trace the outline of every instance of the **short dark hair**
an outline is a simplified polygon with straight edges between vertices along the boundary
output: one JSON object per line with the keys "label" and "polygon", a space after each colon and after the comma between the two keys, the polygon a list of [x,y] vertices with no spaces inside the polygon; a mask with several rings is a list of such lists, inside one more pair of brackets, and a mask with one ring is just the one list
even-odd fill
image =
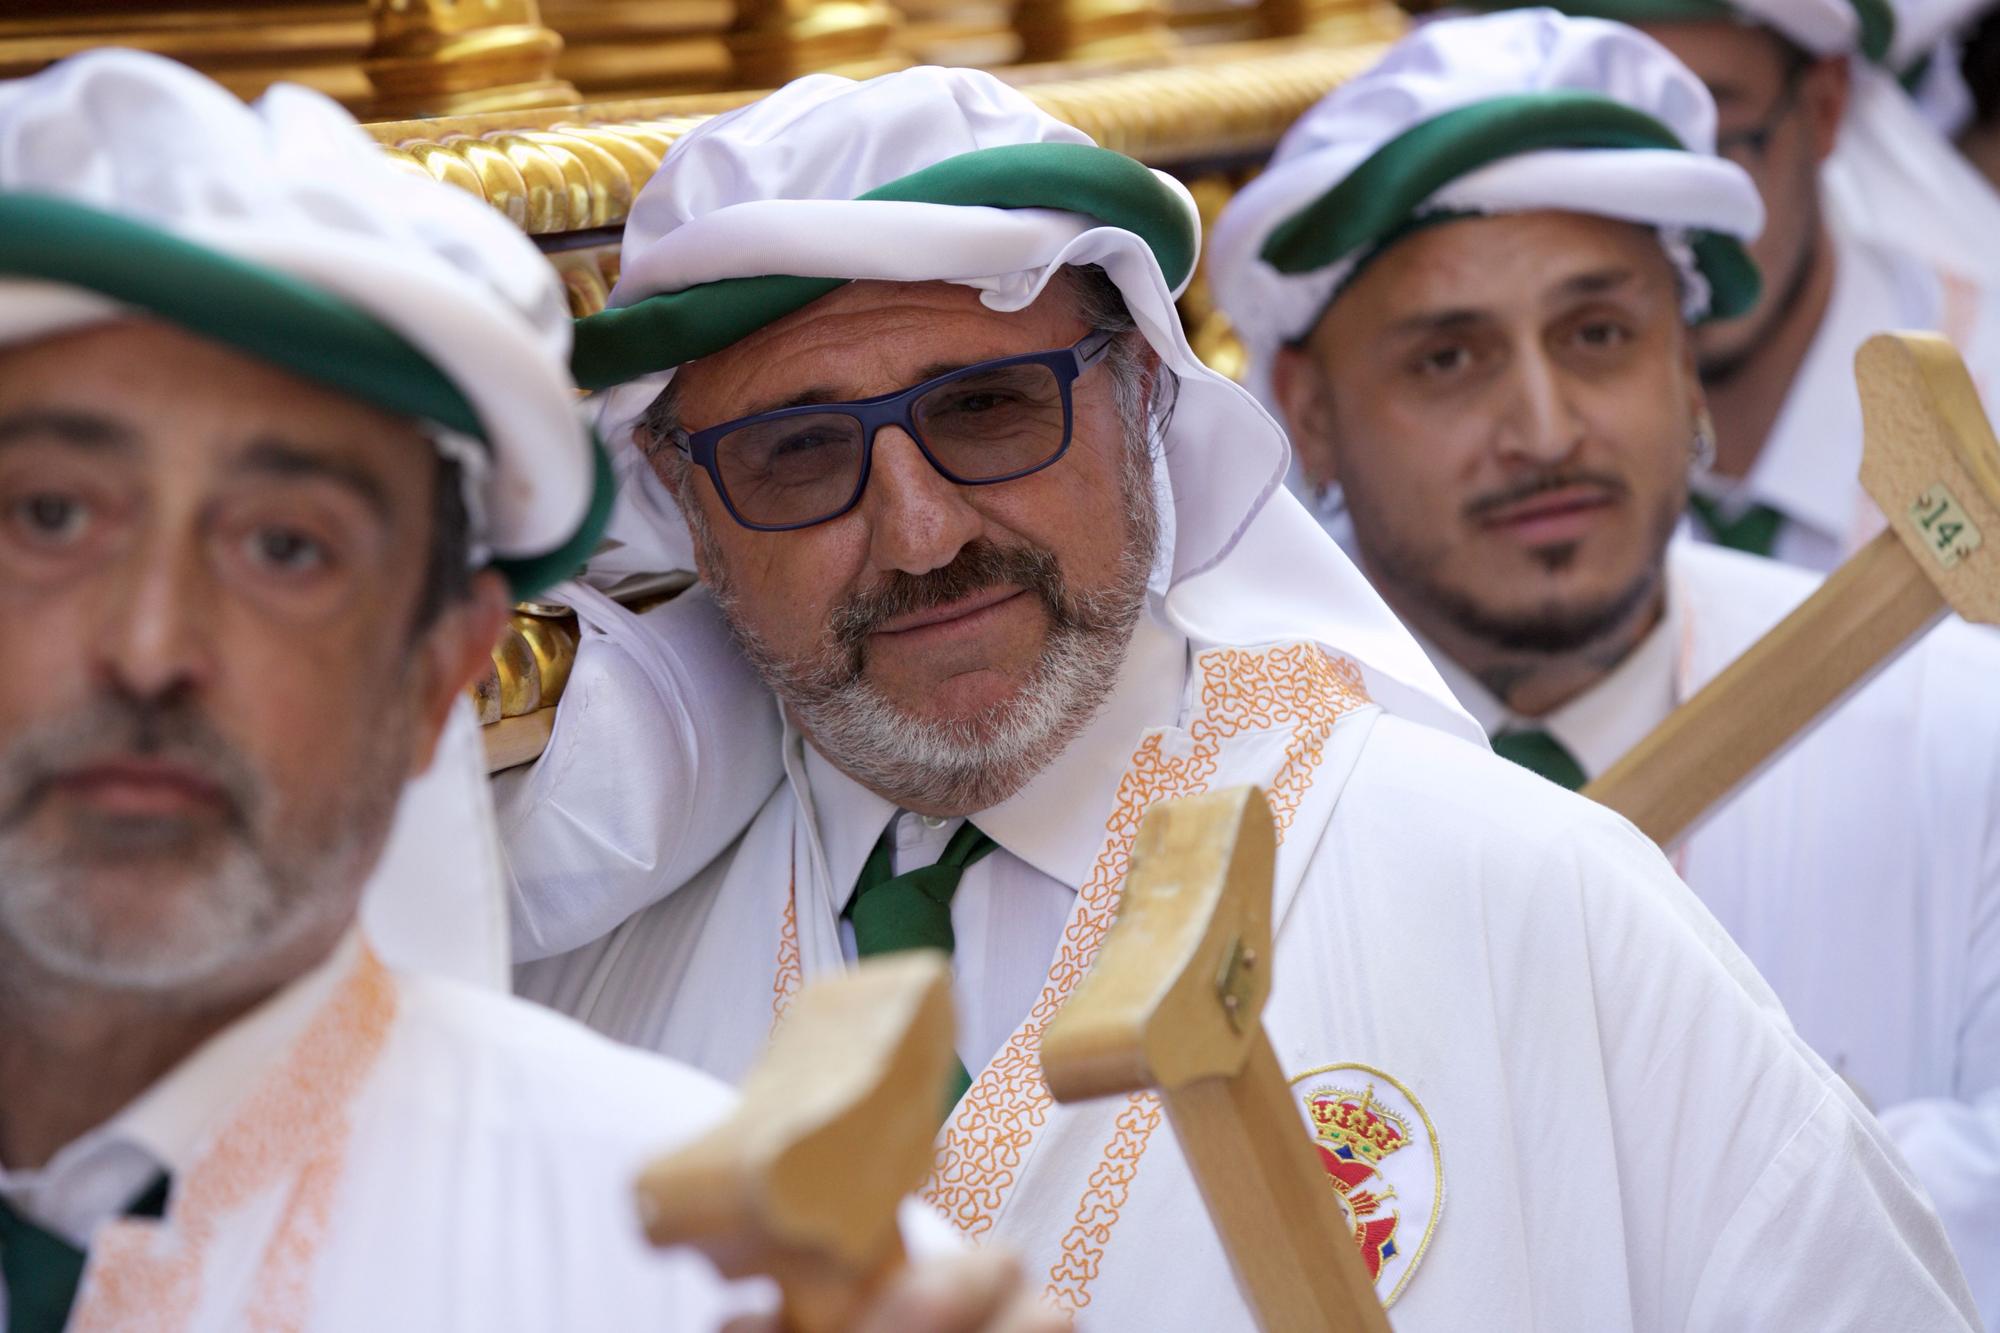
{"label": "short dark hair", "polygon": [[470,519],[463,492],[463,470],[457,460],[438,453],[434,474],[430,539],[417,609],[413,622],[413,632],[420,634],[431,627],[448,606],[467,599],[471,588],[470,549]]}

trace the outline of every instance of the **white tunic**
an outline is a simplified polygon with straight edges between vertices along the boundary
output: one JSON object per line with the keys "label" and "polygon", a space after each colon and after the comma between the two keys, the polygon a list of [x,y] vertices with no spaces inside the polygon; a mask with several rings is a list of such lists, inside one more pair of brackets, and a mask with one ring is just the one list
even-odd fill
{"label": "white tunic", "polygon": [[1841,233],[1837,218],[1831,223],[1837,267],[1830,302],[1777,418],[1748,474],[1738,482],[1714,476],[1697,483],[1700,490],[1722,499],[1725,509],[1754,502],[1769,505],[1786,518],[1771,555],[1787,563],[1828,572],[1883,527],[1881,515],[1858,481],[1863,445],[1860,403],[1855,383],[1854,354],[1869,336],[1888,330],[1940,331],[1957,345],[1987,401],[2000,386],[2000,297],[1976,279],[1945,270],[1905,250]]}
{"label": "white tunic", "polygon": [[[1696,830],[1673,856],[1689,884],[1771,985],[1804,1038],[1871,1103],[1939,1205],[1989,1323],[2000,1319],[2000,695],[2000,635],[1954,622],[1941,626],[1847,702]],[[1597,687],[1541,719],[1518,719],[1462,669],[1440,656],[1440,669],[1476,719],[1492,733],[1511,726],[1543,727],[1569,748],[1589,776],[1599,775],[1797,604],[1815,585],[1809,575],[1734,552],[1678,541],[1669,547],[1667,610],[1655,631]]]}
{"label": "white tunic", "polygon": [[[645,1160],[718,1120],[732,1101],[727,1088],[696,1072],[617,1046],[546,1011],[478,986],[390,971],[356,933],[329,960],[199,1048],[118,1117],[61,1151],[43,1171],[0,1176],[0,1186],[29,1213],[90,1250],[71,1325],[72,1333],[257,1328],[335,1330],[718,1329],[728,1316],[769,1302],[757,1287],[725,1285],[698,1255],[651,1250],[639,1229],[631,1185]],[[167,1215],[160,1221],[119,1218],[123,1205],[162,1169],[173,1176]]]}
{"label": "white tunic", "polygon": [[[1018,1247],[1057,1299],[1100,1328],[1247,1329],[1250,1320],[1154,1098],[1055,1107],[1038,1077],[1038,1034],[1088,968],[1109,921],[1140,816],[1157,799],[1251,781],[1266,787],[1279,825],[1276,990],[1265,1019],[1370,1267],[1400,1329],[1876,1328],[1890,1310],[1909,1328],[1966,1328],[1972,1306],[1939,1228],[1872,1120],[1792,1032],[1768,990],[1649,844],[1625,823],[1461,741],[1379,710],[1354,665],[1312,643],[1239,648],[1179,643],[1180,691],[1149,728],[1107,723],[1129,691],[1159,684],[1128,669],[1108,710],[1021,794],[972,818],[1015,860],[1078,891],[1034,1002],[944,1127],[929,1197],[968,1234]],[[785,739],[785,776],[739,842],[698,876],[596,943],[519,969],[519,987],[619,1039],[673,1054],[730,1079],[739,1076],[803,979],[846,965],[837,914],[854,886],[846,864],[881,828],[835,831],[797,736]]]}

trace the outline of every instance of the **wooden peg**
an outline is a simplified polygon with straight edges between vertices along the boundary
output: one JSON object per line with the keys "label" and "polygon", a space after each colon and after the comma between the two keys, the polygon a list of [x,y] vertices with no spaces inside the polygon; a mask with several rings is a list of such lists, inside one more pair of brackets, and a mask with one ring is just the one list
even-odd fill
{"label": "wooden peg", "polygon": [[1266,1333],[1387,1333],[1388,1324],[1335,1191],[1312,1150],[1308,1131],[1260,1019],[1271,985],[1274,829],[1263,792],[1246,787],[1156,805],[1143,819],[1117,915],[1091,972],[1043,1035],[1042,1071],[1057,1100],[1067,1102],[1148,1089],[1157,1090],[1247,1299]]}
{"label": "wooden peg", "polygon": [[1949,341],[1930,333],[1888,333],[1869,338],[1855,358],[1864,422],[1863,484],[1889,521],[1889,528],[1838,568],[1818,590],[1583,792],[1624,815],[1663,847],[1670,847],[1951,609],[1969,621],[2000,625],[2000,449],[1963,362]]}
{"label": "wooden peg", "polygon": [[648,1166],[637,1189],[647,1235],[658,1246],[693,1244],[729,1276],[770,1275],[783,1292],[786,1329],[822,1333],[847,1327],[873,1291],[904,1262],[897,1206],[922,1183],[931,1165],[938,1100],[954,1058],[948,962],[936,951],[915,951],[869,961],[846,975],[814,983],[799,994],[762,1061],[744,1082],[735,1114],[700,1139]]}

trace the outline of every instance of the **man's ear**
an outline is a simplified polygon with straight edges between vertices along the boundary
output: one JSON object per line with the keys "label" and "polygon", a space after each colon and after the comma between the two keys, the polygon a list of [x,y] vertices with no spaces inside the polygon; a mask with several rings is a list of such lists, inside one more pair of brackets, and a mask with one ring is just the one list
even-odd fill
{"label": "man's ear", "polygon": [[1318,488],[1337,484],[1336,433],[1330,386],[1323,370],[1309,347],[1287,345],[1279,349],[1272,373],[1273,389],[1293,448],[1308,481]]}
{"label": "man's ear", "polygon": [[1806,108],[1813,147],[1818,161],[1823,162],[1832,155],[1836,147],[1851,95],[1851,57],[1836,56],[1817,60],[1805,73],[1801,90],[1801,103]]}
{"label": "man's ear", "polygon": [[417,637],[407,686],[414,694],[409,775],[413,778],[428,769],[451,707],[471,682],[484,670],[513,605],[504,577],[494,570],[481,570],[473,575],[466,597],[445,606],[432,624]]}

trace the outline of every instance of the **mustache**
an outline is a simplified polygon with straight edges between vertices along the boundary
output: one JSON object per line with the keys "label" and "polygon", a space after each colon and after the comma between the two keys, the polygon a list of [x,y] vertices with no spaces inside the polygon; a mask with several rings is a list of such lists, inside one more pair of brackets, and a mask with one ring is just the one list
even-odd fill
{"label": "mustache", "polygon": [[829,626],[840,649],[858,656],[868,636],[898,617],[933,609],[998,586],[1013,584],[1042,599],[1060,629],[1078,625],[1083,617],[1070,596],[1056,557],[1046,550],[1028,547],[1003,547],[982,539],[966,545],[949,564],[923,574],[893,571],[877,586],[850,597],[835,610]]}
{"label": "mustache", "polygon": [[259,811],[262,787],[253,765],[192,706],[175,700],[153,701],[105,695],[73,713],[33,726],[14,739],[0,755],[0,829],[12,828],[26,818],[62,778],[83,768],[135,758],[163,761],[189,770],[221,793],[228,824],[240,830],[250,830]]}
{"label": "mustache", "polygon": [[1580,486],[1595,488],[1611,498],[1624,498],[1630,494],[1629,484],[1621,477],[1614,474],[1573,467],[1544,468],[1524,475],[1499,489],[1478,496],[1466,503],[1463,512],[1468,519],[1481,520],[1497,511],[1545,493]]}

